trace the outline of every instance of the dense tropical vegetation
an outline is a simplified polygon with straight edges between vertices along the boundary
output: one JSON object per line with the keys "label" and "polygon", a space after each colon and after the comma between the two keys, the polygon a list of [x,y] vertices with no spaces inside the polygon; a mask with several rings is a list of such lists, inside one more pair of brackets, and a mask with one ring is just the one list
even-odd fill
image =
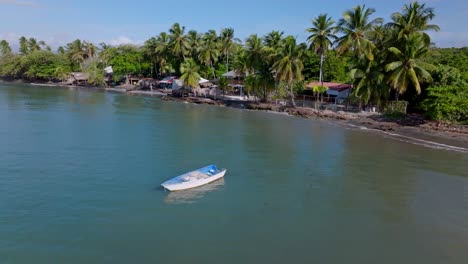
{"label": "dense tropical vegetation", "polygon": [[[69,73],[77,71],[89,72],[91,85],[105,85],[103,68],[112,65],[114,72],[112,78],[116,84],[129,75],[156,78],[172,75],[180,76],[187,87],[195,87],[200,76],[210,79],[217,79],[230,70],[234,70],[245,78],[246,91],[266,101],[279,98],[289,98],[294,107],[294,97],[304,89],[306,83],[310,81],[324,81],[347,82],[354,86],[349,101],[363,105],[373,105],[382,106],[391,100],[409,101],[411,111],[421,111],[434,119],[466,122],[468,105],[468,48],[435,49],[427,32],[440,30],[438,26],[430,23],[435,14],[433,9],[418,2],[405,4],[400,12],[392,14],[389,22],[374,16],[375,9],[360,5],[344,12],[342,17],[335,20],[326,14],[322,14],[311,20],[311,25],[304,28],[309,35],[305,43],[301,43],[295,38],[277,30],[262,36],[252,34],[243,42],[236,38],[232,28],[222,29],[219,33],[213,30],[203,33],[188,29],[176,22],[169,30],[149,39],[141,46],[128,45],[112,46],[102,43],[97,46],[90,42],[78,39],[54,51],[45,42],[32,38],[20,37],[18,53],[14,51],[6,40],[0,40],[0,76],[5,79],[25,79],[33,81],[57,81],[66,79]],[[226,79],[220,78],[220,87],[227,90]],[[312,87],[317,94],[323,93],[324,87]]]}

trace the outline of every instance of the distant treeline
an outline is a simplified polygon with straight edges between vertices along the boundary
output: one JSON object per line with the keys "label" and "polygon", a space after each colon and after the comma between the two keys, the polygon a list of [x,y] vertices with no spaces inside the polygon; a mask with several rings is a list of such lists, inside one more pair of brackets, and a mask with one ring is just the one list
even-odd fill
{"label": "distant treeline", "polygon": [[[431,43],[428,31],[439,31],[439,26],[430,23],[435,15],[434,10],[424,4],[415,2],[404,5],[402,11],[391,14],[391,20],[386,24],[382,18],[372,17],[376,10],[363,6],[357,6],[344,12],[343,16],[336,21],[326,14],[317,15],[305,29],[310,34],[306,43],[298,43],[295,37],[285,35],[280,31],[273,31],[263,36],[253,34],[243,41],[236,38],[232,28],[222,29],[219,33],[213,30],[203,33],[187,29],[176,22],[169,30],[149,39],[141,46],[126,45],[112,46],[102,43],[98,45],[78,39],[52,52],[47,44],[32,38],[20,37],[19,42],[19,52],[13,52],[5,39],[0,42],[0,77],[8,79],[25,79],[33,81],[65,80],[71,71],[89,72],[89,84],[104,85],[104,67],[113,66],[113,80],[118,83],[127,75],[157,78],[172,75],[180,76],[187,87],[195,87],[200,76],[210,79],[220,79],[221,88],[228,89],[221,75],[230,70],[234,70],[244,78],[247,91],[260,97],[265,101],[280,97],[294,99],[293,95],[301,93],[306,83],[313,80],[353,83],[353,91],[350,100],[361,104],[384,105],[390,100],[407,100],[411,110],[424,112],[433,119],[466,122],[468,113],[468,48],[436,48]],[[323,92],[322,87],[317,87],[316,92]]]}

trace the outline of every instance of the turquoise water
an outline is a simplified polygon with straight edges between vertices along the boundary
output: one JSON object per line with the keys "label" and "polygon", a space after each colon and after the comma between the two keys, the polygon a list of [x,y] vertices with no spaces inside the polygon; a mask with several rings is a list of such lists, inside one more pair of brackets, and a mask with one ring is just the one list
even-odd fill
{"label": "turquoise water", "polygon": [[[468,155],[460,152],[430,148],[396,140],[378,133],[355,130],[321,121],[307,120],[273,114],[218,107],[162,101],[156,98],[131,96],[84,89],[69,89],[0,84],[0,264],[45,263],[361,263],[468,263]],[[158,187],[164,180],[211,163],[229,169],[224,179],[198,189],[183,192],[169,193]]]}

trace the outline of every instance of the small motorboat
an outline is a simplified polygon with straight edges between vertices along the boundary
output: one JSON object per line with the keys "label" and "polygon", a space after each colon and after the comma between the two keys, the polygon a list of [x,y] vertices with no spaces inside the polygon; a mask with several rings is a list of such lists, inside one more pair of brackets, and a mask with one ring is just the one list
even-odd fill
{"label": "small motorboat", "polygon": [[193,188],[207,184],[223,177],[226,173],[226,169],[219,170],[215,165],[211,165],[183,174],[167,181],[161,184],[161,186],[170,191],[175,191]]}

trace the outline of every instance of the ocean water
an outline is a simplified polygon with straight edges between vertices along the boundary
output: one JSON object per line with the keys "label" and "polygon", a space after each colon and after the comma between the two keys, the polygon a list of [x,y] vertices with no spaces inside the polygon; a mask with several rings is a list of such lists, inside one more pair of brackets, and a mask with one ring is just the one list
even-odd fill
{"label": "ocean water", "polygon": [[[390,135],[357,129],[323,121],[307,120],[262,112],[163,101],[152,97],[131,96],[88,89],[74,89],[6,84],[0,84],[0,264],[97,263],[431,263],[468,263],[468,154],[458,151],[434,148],[403,141]],[[214,164],[228,169],[225,178],[197,189],[170,193],[159,187],[164,180],[209,164]]]}

